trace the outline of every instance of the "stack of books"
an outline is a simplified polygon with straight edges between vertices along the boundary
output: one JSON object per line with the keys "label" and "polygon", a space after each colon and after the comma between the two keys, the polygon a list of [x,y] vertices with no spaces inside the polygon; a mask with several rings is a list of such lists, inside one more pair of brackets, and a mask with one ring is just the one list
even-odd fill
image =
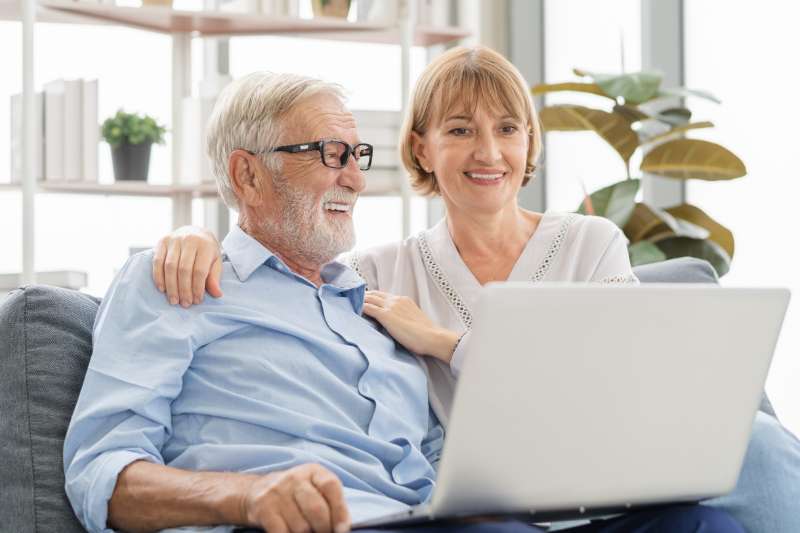
{"label": "stack of books", "polygon": [[399,192],[401,185],[401,180],[407,179],[405,171],[401,163],[398,149],[401,123],[401,115],[399,111],[389,111],[355,110],[353,112],[361,141],[373,145],[374,149],[372,167],[366,174],[367,182],[367,192],[373,191],[377,192],[390,190]]}
{"label": "stack of books", "polygon": [[[43,92],[36,93],[34,97],[34,172],[37,180],[60,182],[98,182],[98,148],[100,132],[98,121],[98,80],[68,80],[58,79],[45,84]],[[22,94],[11,95],[11,183],[19,183],[22,179]]]}

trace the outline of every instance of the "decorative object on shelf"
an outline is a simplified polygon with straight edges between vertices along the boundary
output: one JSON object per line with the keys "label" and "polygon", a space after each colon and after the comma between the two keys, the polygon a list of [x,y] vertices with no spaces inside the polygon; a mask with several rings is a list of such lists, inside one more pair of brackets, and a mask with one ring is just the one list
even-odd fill
{"label": "decorative object on shelf", "polygon": [[120,109],[115,115],[105,120],[102,126],[102,137],[111,147],[115,180],[147,180],[151,148],[153,143],[164,144],[165,127],[159,125],[151,116],[127,113]]}
{"label": "decorative object on shelf", "polygon": [[172,0],[142,0],[142,6],[152,6],[165,7],[172,8]]}
{"label": "decorative object on shelf", "polygon": [[328,17],[347,18],[350,9],[351,1],[349,0],[312,0],[312,9],[315,17]]}
{"label": "decorative object on shelf", "polygon": [[574,69],[575,73],[586,81],[536,85],[531,89],[534,96],[561,90],[593,94],[605,100],[607,110],[574,105],[554,105],[544,107],[539,114],[544,131],[593,131],[609,144],[622,159],[627,175],[626,179],[586,195],[578,212],[606,217],[622,228],[630,242],[629,255],[634,266],[675,257],[692,256],[710,261],[720,276],[728,272],[734,252],[734,234],[697,207],[687,203],[663,209],[635,200],[641,180],[632,178],[630,163],[637,149],[643,152],[639,172],[672,179],[729,180],[744,176],[747,172],[745,165],[735,154],[722,146],[704,140],[684,138],[686,131],[714,127],[710,121],[691,122],[692,114],[686,107],[674,105],[674,98],[697,97],[720,103],[714,96],[706,92],[684,88],[661,88],[662,76],[656,72],[637,72],[618,75],[592,73]]}

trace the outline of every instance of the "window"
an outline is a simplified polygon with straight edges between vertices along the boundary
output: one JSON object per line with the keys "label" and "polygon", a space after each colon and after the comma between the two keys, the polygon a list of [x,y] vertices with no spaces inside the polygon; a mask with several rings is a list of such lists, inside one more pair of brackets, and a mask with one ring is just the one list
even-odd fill
{"label": "window", "polygon": [[[719,106],[696,98],[689,103],[700,120],[711,120],[717,127],[703,133],[702,138],[722,144],[738,155],[748,167],[748,175],[737,180],[725,182],[688,182],[688,201],[700,207],[733,231],[736,239],[736,250],[731,271],[722,281],[728,285],[763,285],[792,287],[795,295],[800,294],[800,249],[797,245],[800,226],[796,215],[800,192],[800,182],[797,178],[797,144],[796,125],[800,119],[800,110],[794,104],[800,73],[784,66],[792,51],[800,48],[800,35],[796,30],[796,21],[800,19],[800,5],[789,2],[769,2],[768,7],[741,0],[709,0],[702,2],[686,2],[684,10],[686,86],[710,91],[724,102]],[[800,313],[796,300],[790,307],[776,352],[767,386],[768,392],[783,422],[797,433],[800,429],[800,393],[797,385],[800,380]],[[717,23],[724,12],[725,24]]]}
{"label": "window", "polygon": [[[576,79],[572,68],[605,73],[616,73],[622,71],[622,49],[624,44],[624,65],[627,72],[641,69],[641,17],[640,0],[625,0],[611,3],[588,0],[547,0],[545,6],[545,78],[548,84]],[[589,192],[625,178],[625,167],[618,155],[598,136],[592,132],[556,132],[547,134],[543,159],[547,179],[546,190],[547,194],[546,205],[549,210],[574,211],[580,203],[583,196],[581,181]],[[568,92],[547,94],[546,105],[569,103],[604,109],[608,108],[608,100],[599,96]]]}

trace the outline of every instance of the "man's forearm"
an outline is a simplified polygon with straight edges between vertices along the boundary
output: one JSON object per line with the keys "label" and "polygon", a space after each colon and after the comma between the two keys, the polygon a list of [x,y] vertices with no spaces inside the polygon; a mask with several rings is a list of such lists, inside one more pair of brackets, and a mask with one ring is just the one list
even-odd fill
{"label": "man's forearm", "polygon": [[226,524],[247,525],[244,510],[244,499],[250,486],[258,476],[235,473],[197,472],[186,471],[145,461],[137,461],[127,466],[119,475],[108,509],[108,526],[132,532],[158,530],[173,527],[193,525],[200,526]]}

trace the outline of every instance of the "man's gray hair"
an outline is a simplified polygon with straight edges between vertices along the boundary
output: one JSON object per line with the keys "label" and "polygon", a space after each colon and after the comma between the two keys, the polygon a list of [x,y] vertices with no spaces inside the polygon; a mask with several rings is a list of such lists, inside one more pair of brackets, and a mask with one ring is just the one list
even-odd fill
{"label": "man's gray hair", "polygon": [[[307,98],[322,93],[333,95],[344,102],[345,96],[341,86],[306,76],[265,72],[255,72],[233,81],[223,89],[219,95],[206,128],[206,146],[219,191],[228,207],[238,210],[238,201],[232,187],[229,172],[229,156],[233,150],[242,149],[255,152],[277,146],[283,133],[282,119],[297,105]],[[268,153],[261,156],[262,163],[276,176],[282,171],[280,159],[276,153]],[[317,139],[303,139],[309,141]]]}

